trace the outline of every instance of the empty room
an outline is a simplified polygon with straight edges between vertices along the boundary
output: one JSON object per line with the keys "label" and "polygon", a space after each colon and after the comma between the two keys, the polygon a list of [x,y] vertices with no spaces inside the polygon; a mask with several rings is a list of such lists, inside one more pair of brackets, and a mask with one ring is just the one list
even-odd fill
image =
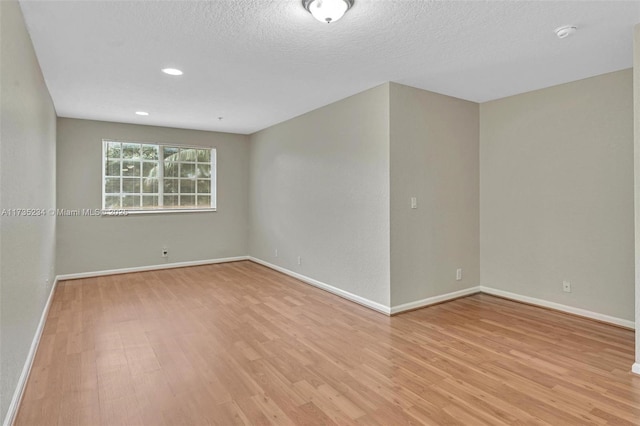
{"label": "empty room", "polygon": [[184,1],[0,0],[0,418],[4,425],[467,425],[640,425],[640,338],[634,333],[640,310],[640,128],[640,1],[244,0]]}

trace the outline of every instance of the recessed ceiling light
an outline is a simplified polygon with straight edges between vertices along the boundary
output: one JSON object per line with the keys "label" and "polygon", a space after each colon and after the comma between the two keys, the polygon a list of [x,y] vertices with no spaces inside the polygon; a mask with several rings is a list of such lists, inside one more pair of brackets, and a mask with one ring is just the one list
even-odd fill
{"label": "recessed ceiling light", "polygon": [[173,68],[165,68],[161,70],[166,74],[174,76],[179,76],[183,74],[183,73],[181,70]]}
{"label": "recessed ceiling light", "polygon": [[567,26],[563,26],[556,29],[555,32],[558,38],[562,39],[567,37],[575,33],[577,29],[577,27],[575,26],[569,25]]}
{"label": "recessed ceiling light", "polygon": [[135,114],[141,116],[148,116],[149,114],[148,112],[142,111],[136,111]]}

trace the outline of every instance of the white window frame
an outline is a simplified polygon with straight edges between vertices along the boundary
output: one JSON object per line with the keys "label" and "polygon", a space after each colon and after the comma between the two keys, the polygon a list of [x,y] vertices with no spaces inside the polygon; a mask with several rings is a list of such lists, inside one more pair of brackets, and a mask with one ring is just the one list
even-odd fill
{"label": "white window frame", "polygon": [[[186,145],[171,143],[148,142],[134,141],[118,139],[103,139],[101,160],[102,176],[101,201],[103,212],[107,211],[106,206],[106,179],[111,176],[106,176],[107,152],[107,144],[110,142],[115,142],[123,144],[153,145],[158,146],[158,172],[157,176],[158,182],[158,206],[152,209],[143,207],[137,208],[122,207],[118,210],[127,212],[127,214],[146,214],[179,213],[206,212],[213,212],[217,211],[217,150],[215,147]],[[192,149],[205,150],[210,150],[210,191],[207,195],[211,196],[210,207],[194,207],[190,208],[180,207],[163,207],[164,183],[164,148]],[[122,196],[123,174],[120,170],[120,196]],[[141,163],[140,178],[142,178],[144,160],[140,159]],[[197,201],[197,179],[195,179],[196,191],[194,194],[188,194],[195,196]],[[121,162],[121,168],[123,159],[121,154],[120,160]],[[138,195],[145,195],[141,191]],[[180,191],[176,195],[180,197]],[[180,180],[179,176],[175,179]],[[154,193],[148,195],[157,195]]]}

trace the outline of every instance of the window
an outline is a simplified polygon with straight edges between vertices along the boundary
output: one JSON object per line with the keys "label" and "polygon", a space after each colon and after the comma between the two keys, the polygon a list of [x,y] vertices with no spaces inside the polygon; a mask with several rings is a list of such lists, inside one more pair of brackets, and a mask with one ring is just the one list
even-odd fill
{"label": "window", "polygon": [[192,147],[107,140],[103,140],[103,185],[102,198],[103,210],[114,210],[123,209],[133,211],[167,211],[212,210],[216,208],[216,150],[208,147]]}

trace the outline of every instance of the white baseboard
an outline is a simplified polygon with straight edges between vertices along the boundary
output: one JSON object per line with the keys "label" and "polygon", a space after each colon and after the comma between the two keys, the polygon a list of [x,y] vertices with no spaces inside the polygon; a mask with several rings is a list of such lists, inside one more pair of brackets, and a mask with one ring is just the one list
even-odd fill
{"label": "white baseboard", "polygon": [[15,389],[13,396],[3,423],[4,426],[10,426],[14,423],[22,397],[24,393],[26,386],[45,325],[47,316],[49,311],[58,281],[57,277],[53,283],[39,322],[22,371]]}
{"label": "white baseboard", "polygon": [[640,375],[640,363],[634,363],[632,367],[632,372]]}
{"label": "white baseboard", "polygon": [[407,311],[416,309],[470,295],[479,292],[556,310],[628,328],[635,329],[635,323],[631,321],[557,303],[513,293],[485,286],[478,286],[424,299],[395,306],[389,307],[303,275],[254,257],[248,256],[249,260],[290,276],[308,284],[387,315],[392,315]]}
{"label": "white baseboard", "polygon": [[314,279],[303,275],[254,257],[249,257],[250,261],[257,263],[297,279],[301,281],[346,299],[364,306],[387,315],[390,315],[390,308],[386,306],[346,291]]}
{"label": "white baseboard", "polygon": [[180,262],[145,266],[107,270],[97,271],[78,273],[58,275],[56,279],[60,281],[111,275],[159,270],[166,269],[206,265],[211,264],[233,262],[237,261],[248,260],[249,256],[239,256],[235,257]]}
{"label": "white baseboard", "polygon": [[480,286],[480,291],[484,293],[526,303],[556,310],[588,318],[633,329],[635,329],[635,322],[611,316],[590,311],[540,299],[521,295],[485,286]]}
{"label": "white baseboard", "polygon": [[390,311],[391,315],[397,314],[403,312],[417,309],[431,305],[444,302],[466,296],[480,292],[480,286],[470,288],[457,291],[441,295],[431,297],[420,300],[399,305],[391,307]]}

